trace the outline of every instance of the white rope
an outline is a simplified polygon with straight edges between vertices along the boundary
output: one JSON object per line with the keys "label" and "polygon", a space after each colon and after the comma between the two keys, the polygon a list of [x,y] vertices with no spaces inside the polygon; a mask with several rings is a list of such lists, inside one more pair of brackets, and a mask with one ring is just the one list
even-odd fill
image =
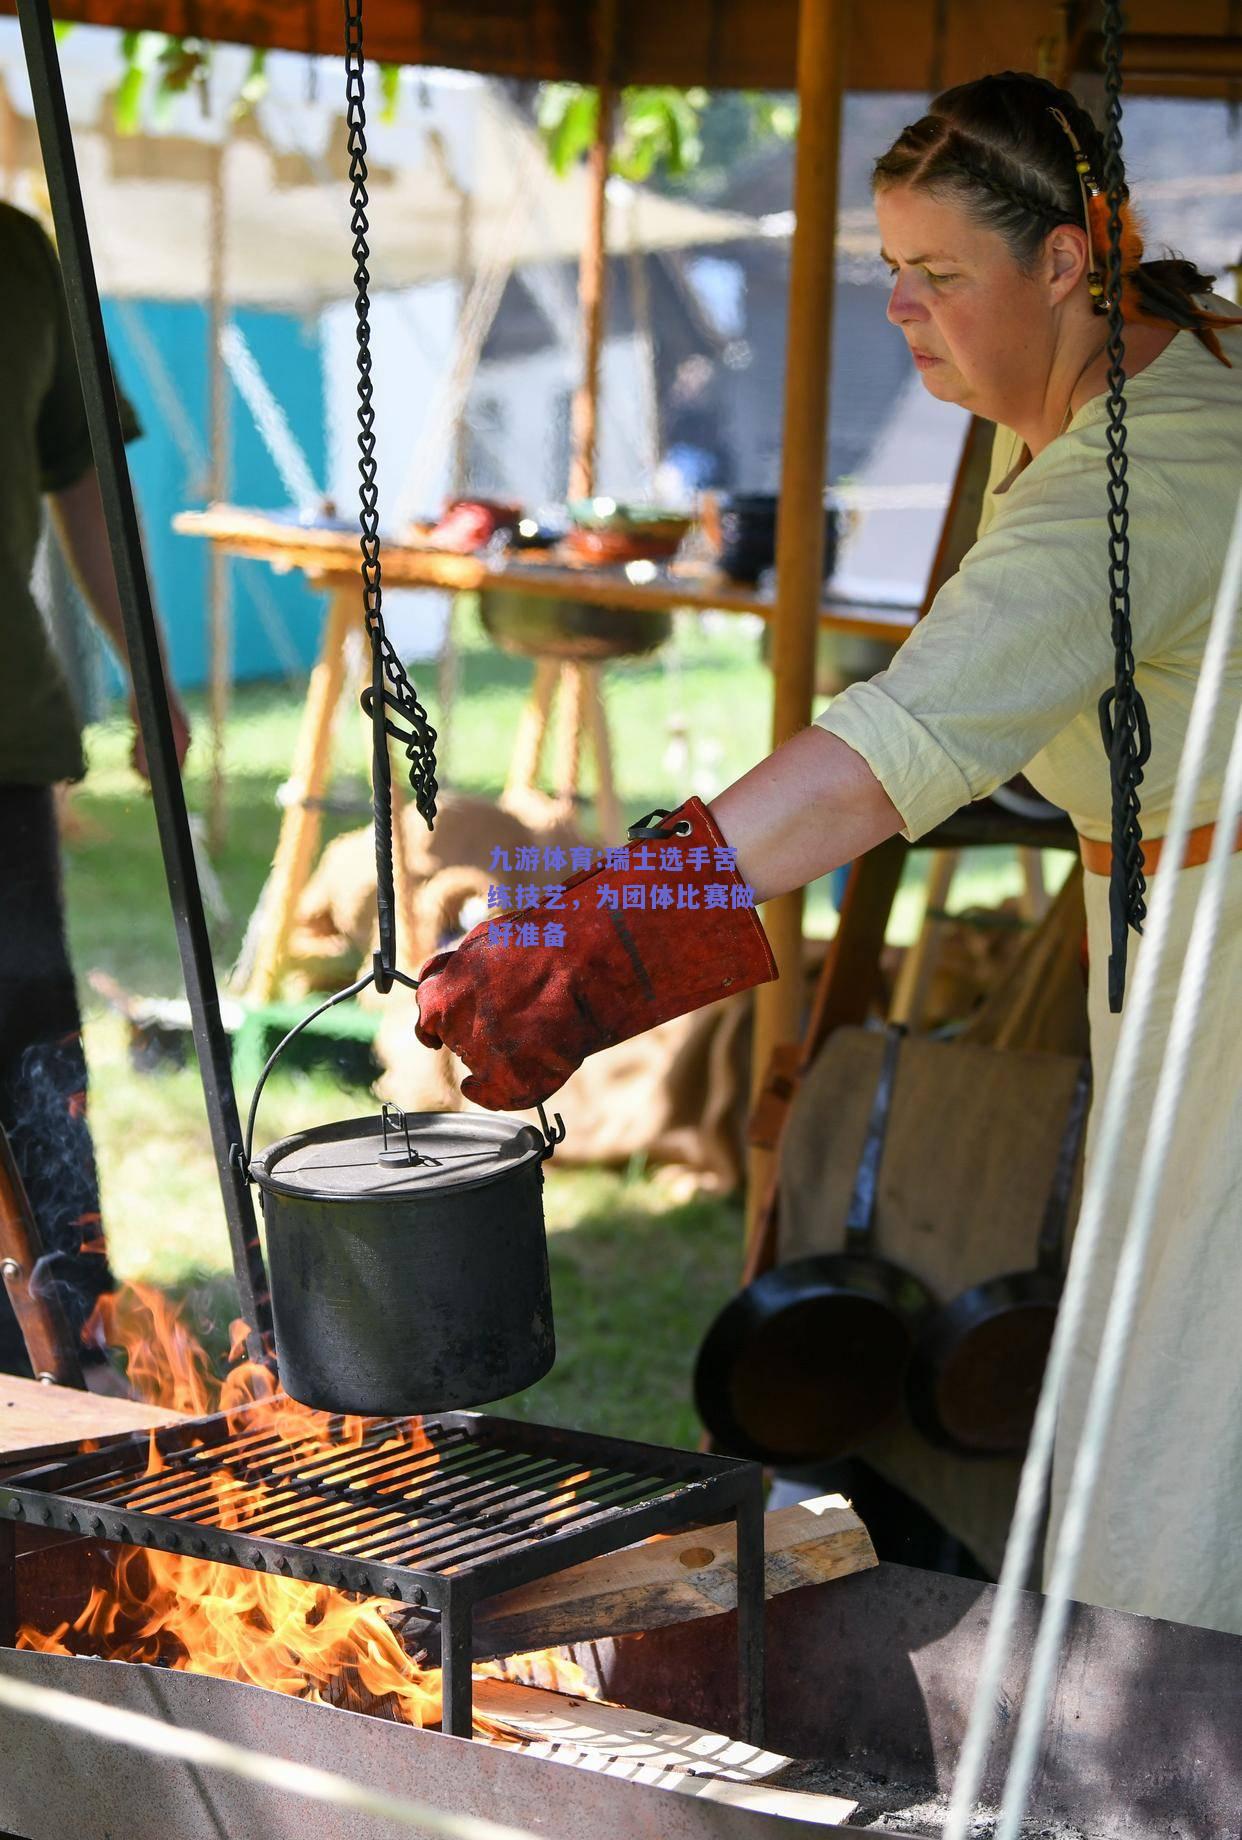
{"label": "white rope", "polygon": [[[1071,1592],[1115,1408],[1166,1173],[1166,1164],[1224,901],[1238,815],[1242,808],[1242,715],[1237,720],[1210,857],[1199,892],[1104,1329],[1051,1566],[1046,1595],[1007,1780],[997,1840],[1016,1840],[1042,1743],[1045,1718],[1067,1619]],[[1204,716],[1202,744],[1205,751],[1217,708],[1242,590],[1242,497],[1202,673]],[[1152,938],[1143,945],[1146,953],[1156,944],[1157,902],[1161,902],[1159,945],[1163,947],[1173,909],[1190,809],[1188,798],[1182,831],[1163,846],[1173,850],[1157,877],[1152,906]],[[1201,708],[1197,695],[1191,722]]]}
{"label": "white rope", "polygon": [[1225,669],[1242,573],[1242,504],[1240,500],[1183,748],[1163,851],[1165,867],[1155,881],[1148,927],[1127,1001],[1086,1185],[1070,1263],[1023,1469],[974,1696],[953,1788],[943,1840],[966,1840],[983,1777],[994,1723],[1000,1713],[1001,1680],[1042,1520],[1059,1404],[1070,1359],[1078,1344],[1112,1179],[1126,1127],[1129,1103],[1152,1007],[1182,858]]}
{"label": "white rope", "polygon": [[397,1826],[452,1840],[533,1840],[531,1833],[482,1818],[463,1816],[377,1791],[335,1773],[250,1750],[198,1730],[169,1725],[155,1718],[63,1692],[0,1677],[0,1705],[20,1715],[36,1717],[157,1756],[176,1758],[195,1766],[214,1769],[316,1802],[393,1822]]}
{"label": "white rope", "polygon": [[322,498],[305,457],[279,404],[271,391],[243,334],[234,320],[221,328],[219,340],[220,353],[238,390],[246,404],[290,499],[302,513],[312,515],[318,512]]}
{"label": "white rope", "polygon": [[181,454],[187,473],[186,487],[189,497],[203,497],[210,466],[209,456],[140,309],[133,303],[124,299],[114,299],[111,307],[124,326],[127,338],[152,389],[161,413]]}

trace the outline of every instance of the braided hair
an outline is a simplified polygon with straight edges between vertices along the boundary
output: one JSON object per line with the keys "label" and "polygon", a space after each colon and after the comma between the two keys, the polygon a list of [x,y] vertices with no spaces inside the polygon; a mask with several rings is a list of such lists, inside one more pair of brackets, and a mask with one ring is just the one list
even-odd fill
{"label": "braided hair", "polygon": [[[975,221],[1000,233],[1021,268],[1031,270],[1050,231],[1063,223],[1099,233],[1100,223],[1089,224],[1073,143],[1053,111],[1063,116],[1099,182],[1105,171],[1105,140],[1091,117],[1071,93],[1029,72],[999,73],[947,90],[934,99],[928,114],[906,128],[873,168],[873,189],[902,184],[961,200]],[[1210,292],[1215,279],[1183,258],[1143,261],[1141,239],[1133,232],[1123,264],[1123,317],[1191,331],[1225,364],[1214,327],[1238,322],[1207,312],[1194,297]]]}

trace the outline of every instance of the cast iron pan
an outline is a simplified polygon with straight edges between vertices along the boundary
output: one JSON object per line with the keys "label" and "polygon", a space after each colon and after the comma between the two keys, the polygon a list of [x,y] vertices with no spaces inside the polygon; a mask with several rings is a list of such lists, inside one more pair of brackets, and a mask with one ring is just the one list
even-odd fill
{"label": "cast iron pan", "polygon": [[873,1252],[873,1223],[878,1174],[903,1030],[891,1026],[846,1223],[846,1250],[837,1254],[817,1255],[781,1265],[752,1282],[727,1305],[709,1328],[698,1356],[694,1384],[697,1410],[719,1451],[786,1466],[831,1459],[853,1452],[896,1409],[916,1330],[933,1301],[921,1281]]}
{"label": "cast iron pan", "polygon": [[967,1456],[1018,1456],[1026,1449],[1051,1340],[1062,1286],[1062,1255],[1070,1194],[1087,1115],[1090,1090],[1090,1067],[1084,1060],[1074,1089],[1040,1233],[1035,1269],[996,1277],[966,1291],[927,1319],[918,1338],[906,1378],[906,1403],[915,1426],[934,1444]]}

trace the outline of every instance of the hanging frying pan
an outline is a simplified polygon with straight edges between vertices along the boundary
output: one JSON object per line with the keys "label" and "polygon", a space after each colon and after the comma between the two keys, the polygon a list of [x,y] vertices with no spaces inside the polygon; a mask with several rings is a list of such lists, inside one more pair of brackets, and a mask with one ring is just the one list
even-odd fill
{"label": "hanging frying pan", "polygon": [[772,1464],[789,1465],[833,1459],[853,1451],[898,1408],[904,1375],[919,1325],[934,1301],[919,1279],[874,1252],[874,1214],[880,1164],[903,1030],[889,1027],[882,1067],[847,1217],[845,1250],[791,1261],[764,1274],[731,1300],[709,1329],[698,1355],[694,1383],[698,1413],[720,1450]]}
{"label": "hanging frying pan", "polygon": [[906,1377],[906,1403],[915,1425],[934,1444],[966,1456],[1022,1455],[1029,1437],[1061,1293],[1063,1249],[1068,1210],[1089,1104],[1091,1067],[1084,1061],[1073,1093],[1039,1237],[1036,1268],[993,1278],[971,1288],[925,1320]]}

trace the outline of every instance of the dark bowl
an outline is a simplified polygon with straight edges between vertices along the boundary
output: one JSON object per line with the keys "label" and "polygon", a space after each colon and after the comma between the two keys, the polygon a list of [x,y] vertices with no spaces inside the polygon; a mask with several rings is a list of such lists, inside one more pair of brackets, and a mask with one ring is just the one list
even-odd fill
{"label": "dark bowl", "polygon": [[[721,502],[719,517],[722,540],[719,564],[727,578],[742,584],[753,585],[766,570],[773,567],[776,559],[779,501],[775,494],[731,494]],[[834,508],[825,508],[825,546],[823,579],[829,579],[835,566],[838,537],[838,514]]]}

